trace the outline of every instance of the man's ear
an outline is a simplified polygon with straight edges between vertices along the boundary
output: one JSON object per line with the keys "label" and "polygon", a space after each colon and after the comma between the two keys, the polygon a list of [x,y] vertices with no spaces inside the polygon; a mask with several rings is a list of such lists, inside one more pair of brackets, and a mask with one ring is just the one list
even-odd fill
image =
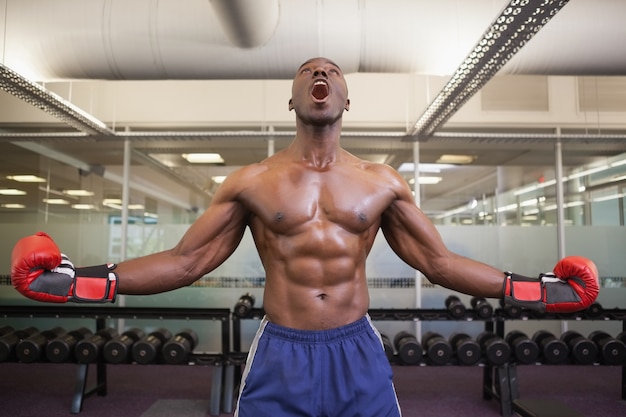
{"label": "man's ear", "polygon": [[293,110],[294,109],[293,105],[293,101],[291,98],[289,101],[289,111]]}
{"label": "man's ear", "polygon": [[344,109],[347,111],[349,111],[350,105],[350,100],[348,99],[347,98],[346,103]]}

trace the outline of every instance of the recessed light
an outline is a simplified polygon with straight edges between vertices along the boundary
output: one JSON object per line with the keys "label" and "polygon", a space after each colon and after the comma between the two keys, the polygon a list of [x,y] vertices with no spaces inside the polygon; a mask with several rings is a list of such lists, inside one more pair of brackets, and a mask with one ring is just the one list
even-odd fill
{"label": "recessed light", "polygon": [[435,162],[439,163],[456,164],[468,164],[474,161],[474,156],[470,155],[445,154],[444,154]]}
{"label": "recessed light", "polygon": [[192,153],[188,154],[182,154],[182,157],[186,159],[189,163],[223,163],[224,160],[219,153]]}
{"label": "recessed light", "polygon": [[73,204],[71,207],[75,209],[82,210],[87,210],[92,209],[95,207],[91,204]]}
{"label": "recessed light", "polygon": [[5,178],[20,182],[37,183],[41,183],[46,182],[46,179],[33,175],[11,175],[13,176],[8,176]]}
{"label": "recessed light", "polygon": [[224,175],[220,176],[213,176],[211,177],[212,181],[213,181],[217,184],[221,184],[226,178],[226,176]]}
{"label": "recessed light", "polygon": [[44,203],[52,205],[65,205],[69,204],[69,201],[59,198],[44,198],[43,201]]}
{"label": "recessed light", "polygon": [[1,207],[5,208],[14,209],[18,209],[25,208],[26,206],[22,204],[16,203],[6,203],[1,205]]}
{"label": "recessed light", "polygon": [[27,193],[26,192],[22,190],[11,188],[2,188],[4,189],[0,189],[0,195],[12,195],[10,196],[24,195]]}
{"label": "recessed light", "polygon": [[67,190],[63,190],[62,192],[67,195],[72,196],[93,196],[94,192],[86,190],[78,189],[69,189]]}

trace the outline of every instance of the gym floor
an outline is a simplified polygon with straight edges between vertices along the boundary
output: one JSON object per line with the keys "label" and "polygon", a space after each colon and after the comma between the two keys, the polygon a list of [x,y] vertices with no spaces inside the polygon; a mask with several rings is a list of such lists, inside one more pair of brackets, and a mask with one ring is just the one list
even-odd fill
{"label": "gym floor", "polygon": [[[107,369],[108,391],[106,396],[93,395],[85,399],[79,417],[208,417],[212,366],[148,365],[108,365]],[[496,417],[501,415],[496,400],[482,400],[482,368],[453,366],[431,367],[395,366],[394,371],[396,389],[404,417],[428,417],[459,416]],[[550,399],[559,401],[587,417],[626,417],[626,402],[621,400],[622,368],[618,366],[563,366],[518,366],[518,378],[521,397],[525,399]],[[1,363],[0,368],[0,417],[65,417],[69,415],[76,379],[77,364],[23,363]],[[89,379],[95,379],[95,367],[91,366]],[[223,413],[219,416],[229,416],[233,413]]]}

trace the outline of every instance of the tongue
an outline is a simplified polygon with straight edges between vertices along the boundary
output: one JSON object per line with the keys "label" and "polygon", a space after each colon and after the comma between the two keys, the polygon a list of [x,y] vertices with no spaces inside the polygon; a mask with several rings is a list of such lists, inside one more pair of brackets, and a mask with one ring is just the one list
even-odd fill
{"label": "tongue", "polygon": [[312,94],[316,99],[320,100],[326,98],[328,95],[328,88],[326,85],[322,84],[318,84],[313,87]]}

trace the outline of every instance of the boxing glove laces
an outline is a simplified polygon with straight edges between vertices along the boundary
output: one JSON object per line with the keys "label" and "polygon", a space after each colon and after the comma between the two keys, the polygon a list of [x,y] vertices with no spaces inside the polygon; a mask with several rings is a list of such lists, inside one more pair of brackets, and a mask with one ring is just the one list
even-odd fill
{"label": "boxing glove laces", "polygon": [[564,258],[558,262],[551,273],[540,274],[538,278],[527,277],[509,272],[505,272],[505,278],[503,287],[504,303],[547,313],[568,313],[583,310],[590,306],[598,296],[599,290],[599,280],[597,267],[591,260],[577,255]]}
{"label": "boxing glove laces", "polygon": [[75,268],[71,261],[61,253],[55,242],[44,231],[37,234],[20,239],[12,250],[11,279],[14,286],[18,291],[27,297],[39,301],[61,303],[70,301],[77,302],[114,302],[117,292],[117,285],[118,277],[113,271],[117,265],[111,264]]}

